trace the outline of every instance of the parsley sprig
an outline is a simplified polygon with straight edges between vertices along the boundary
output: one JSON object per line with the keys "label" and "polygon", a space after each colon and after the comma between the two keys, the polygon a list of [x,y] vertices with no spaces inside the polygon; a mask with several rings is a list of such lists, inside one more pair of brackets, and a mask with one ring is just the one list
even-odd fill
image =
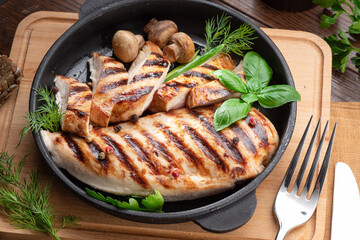
{"label": "parsley sprig", "polygon": [[336,36],[335,34],[324,38],[325,40],[329,45],[332,51],[333,58],[332,59],[332,67],[335,69],[340,69],[342,73],[344,73],[346,69],[347,63],[350,55],[353,51],[358,52],[356,56],[351,58],[351,60],[359,70],[360,73],[360,50],[359,48],[355,48],[351,43],[344,32],[339,29],[338,30],[339,32]]}
{"label": "parsley sprig", "polygon": [[30,174],[29,180],[24,179],[23,182],[20,177],[22,168],[25,162],[26,156],[16,165],[13,163],[14,155],[10,155],[6,152],[2,151],[0,153],[0,180],[1,184],[0,191],[0,205],[8,219],[7,221],[13,226],[17,228],[41,231],[50,235],[55,239],[61,239],[57,236],[57,232],[63,228],[71,224],[75,224],[81,219],[71,215],[65,216],[60,219],[61,225],[57,229],[55,226],[55,218],[53,210],[53,204],[49,203],[49,198],[51,186],[51,182],[49,182],[42,187],[39,182],[40,171],[39,168]]}
{"label": "parsley sprig", "polygon": [[[352,22],[348,29],[347,33],[354,34],[360,34],[360,0],[313,0],[314,3],[322,7],[326,8],[330,8],[334,13],[332,16],[322,15],[320,25],[323,28],[327,28],[336,22],[339,16],[346,14]],[[332,67],[335,69],[339,69],[343,73],[345,72],[349,57],[352,52],[356,52],[356,56],[351,58],[351,61],[360,73],[360,49],[353,46],[344,32],[338,29],[338,33],[324,38],[331,48],[333,57]],[[348,6],[346,7],[351,10],[349,11],[343,6]]]}
{"label": "parsley sprig", "polygon": [[162,196],[159,191],[155,190],[155,193],[150,195],[145,198],[139,197],[128,197],[128,201],[120,201],[111,197],[102,195],[101,193],[95,191],[88,188],[86,188],[86,192],[91,196],[101,201],[109,203],[119,208],[137,211],[154,212],[162,212],[162,208],[164,203],[164,200]]}

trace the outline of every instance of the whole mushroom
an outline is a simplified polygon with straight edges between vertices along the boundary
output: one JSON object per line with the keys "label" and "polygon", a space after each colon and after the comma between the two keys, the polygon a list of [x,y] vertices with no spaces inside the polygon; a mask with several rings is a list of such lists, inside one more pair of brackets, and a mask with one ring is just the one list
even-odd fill
{"label": "whole mushroom", "polygon": [[172,35],[177,32],[178,29],[176,24],[173,21],[169,20],[163,20],[159,21],[154,18],[147,23],[144,28],[144,32],[148,34],[148,40],[159,46],[161,49],[165,47],[168,43]]}
{"label": "whole mushroom", "polygon": [[177,62],[181,64],[190,62],[193,57],[195,53],[195,46],[191,38],[186,34],[182,32],[178,32],[173,35],[170,39],[169,44],[163,50],[164,56],[171,62]]}
{"label": "whole mushroom", "polygon": [[112,45],[115,56],[121,61],[125,63],[128,63],[134,60],[137,56],[140,49],[141,49],[145,42],[142,36],[140,35],[134,35],[132,32],[124,30],[118,30],[114,35],[112,41]]}

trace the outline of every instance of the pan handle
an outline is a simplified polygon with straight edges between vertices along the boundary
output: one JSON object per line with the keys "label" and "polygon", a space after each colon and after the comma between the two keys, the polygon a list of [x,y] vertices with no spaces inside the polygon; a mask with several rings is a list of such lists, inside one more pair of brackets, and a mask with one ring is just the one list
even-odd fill
{"label": "pan handle", "polygon": [[215,211],[205,215],[191,219],[196,223],[206,230],[211,232],[220,233],[228,232],[236,229],[240,227],[246,223],[252,216],[256,208],[257,202],[255,191],[248,194],[242,198],[238,201],[230,205],[229,207]]}
{"label": "pan handle", "polygon": [[80,8],[78,15],[79,15],[79,20],[96,11],[108,5],[117,1],[118,0],[100,0],[102,1],[96,0],[86,0],[82,5]]}

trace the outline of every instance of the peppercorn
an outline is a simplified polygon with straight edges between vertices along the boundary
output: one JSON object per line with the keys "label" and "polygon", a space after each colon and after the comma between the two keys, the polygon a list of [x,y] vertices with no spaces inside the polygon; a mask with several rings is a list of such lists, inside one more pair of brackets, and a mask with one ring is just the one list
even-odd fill
{"label": "peppercorn", "polygon": [[114,130],[115,132],[119,132],[121,130],[121,126],[120,125],[116,125],[115,127],[114,125]]}
{"label": "peppercorn", "polygon": [[98,158],[102,160],[105,159],[106,156],[104,152],[100,152],[98,156]]}
{"label": "peppercorn", "polygon": [[233,141],[234,144],[238,144],[239,142],[239,138],[238,137],[234,137],[232,141]]}
{"label": "peppercorn", "polygon": [[138,116],[134,114],[135,115],[132,115],[130,120],[133,122],[137,122],[139,120],[139,116]]}

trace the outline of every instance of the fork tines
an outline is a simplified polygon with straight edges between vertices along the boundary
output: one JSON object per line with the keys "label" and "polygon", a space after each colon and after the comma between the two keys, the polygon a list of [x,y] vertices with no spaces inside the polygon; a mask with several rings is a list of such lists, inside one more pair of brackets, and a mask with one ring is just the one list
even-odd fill
{"label": "fork tines", "polygon": [[[312,198],[320,195],[328,168],[332,148],[337,125],[336,122],[329,142],[329,144],[318,176],[316,181],[312,196],[310,197]],[[308,123],[305,131],[290,163],[281,186],[281,188],[287,189],[289,186],[303,148],[307,134],[311,125],[312,117],[311,117]],[[320,140],[312,165],[305,183],[304,188],[301,194],[301,197],[306,197],[310,189],[312,181],[314,177],[320,156],[326,133],[328,126],[329,121],[327,121]],[[305,156],[293,188],[292,193],[297,193],[300,187],[311,153],[317,134],[319,130],[321,119],[320,119],[317,124],[315,129]]]}

